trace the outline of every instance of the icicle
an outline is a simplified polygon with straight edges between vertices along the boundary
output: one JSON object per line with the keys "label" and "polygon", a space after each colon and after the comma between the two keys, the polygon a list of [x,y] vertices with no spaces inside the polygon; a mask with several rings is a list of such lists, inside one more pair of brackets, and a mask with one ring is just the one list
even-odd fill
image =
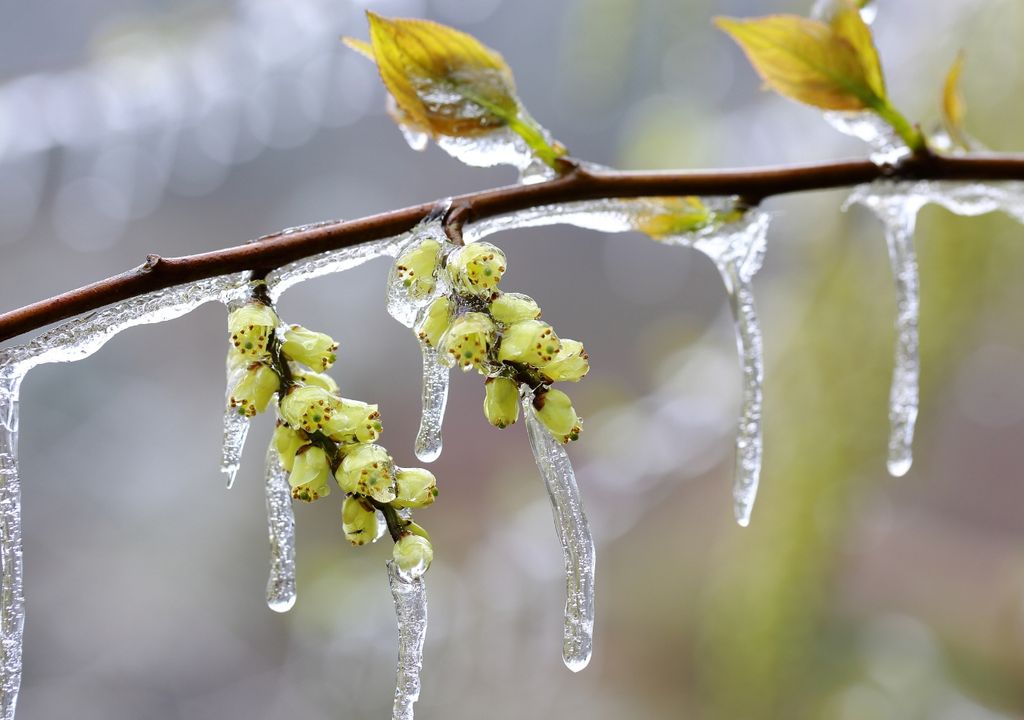
{"label": "icicle", "polygon": [[913,240],[918,204],[901,202],[886,202],[877,208],[885,226],[885,236],[896,289],[897,310],[896,323],[896,347],[894,369],[890,393],[889,417],[890,429],[887,466],[891,475],[901,477],[910,469],[912,462],[912,444],[919,403],[919,381],[920,367],[918,330],[919,310],[919,279]]}
{"label": "icicle", "polygon": [[742,401],[736,441],[736,467],[733,490],[735,519],[740,526],[748,527],[757,492],[762,461],[763,344],[751,286],[749,280],[742,280],[735,265],[730,263],[720,268],[735,325],[737,346],[742,372]]}
{"label": "icicle", "polygon": [[399,645],[393,713],[393,720],[412,720],[414,716],[413,706],[419,697],[421,687],[420,676],[423,660],[423,649],[427,626],[427,604],[425,584],[422,577],[409,581],[401,577],[396,563],[389,561],[387,565],[389,583],[394,602],[398,627]]}
{"label": "icicle", "polygon": [[2,657],[0,668],[0,703],[3,720],[13,720],[21,682],[24,617],[23,569],[21,526],[20,486],[17,457],[18,427],[18,397],[23,370],[15,365],[0,368],[0,566],[2,570],[0,581],[0,650]]}
{"label": "icicle", "polygon": [[249,428],[249,418],[238,413],[236,408],[226,407],[224,417],[222,447],[221,472],[227,475],[226,487],[231,490],[236,478]]}
{"label": "icicle", "polygon": [[266,592],[267,604],[271,610],[282,613],[288,611],[294,606],[296,599],[295,556],[295,522],[292,504],[291,489],[288,482],[288,474],[282,466],[275,447],[271,444],[266,455],[265,495],[271,558],[271,567]]}
{"label": "icicle", "polygon": [[439,362],[437,349],[425,343],[421,343],[423,370],[422,399],[422,410],[421,421],[415,444],[415,455],[421,462],[432,462],[440,456],[442,449],[442,424],[447,402],[450,368]]}
{"label": "icicle", "polygon": [[550,497],[557,531],[562,545],[566,572],[566,596],[563,643],[563,659],[567,667],[575,673],[586,667],[591,658],[594,621],[594,594],[595,548],[571,463],[563,444],[554,438],[537,416],[533,407],[533,394],[528,392],[523,395],[522,406],[530,442],[537,465]]}

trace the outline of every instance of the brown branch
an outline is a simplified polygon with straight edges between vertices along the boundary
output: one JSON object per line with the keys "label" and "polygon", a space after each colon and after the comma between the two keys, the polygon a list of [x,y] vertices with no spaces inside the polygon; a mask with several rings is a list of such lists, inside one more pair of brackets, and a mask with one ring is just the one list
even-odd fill
{"label": "brown branch", "polygon": [[[740,196],[751,205],[773,195],[846,187],[882,179],[983,181],[1024,180],[1024,155],[978,154],[963,157],[923,156],[909,158],[896,167],[876,165],[864,160],[756,169],[682,172],[626,172],[589,170],[576,166],[559,178],[544,183],[497,188],[452,198],[451,228],[459,229],[467,223],[493,216],[556,203],[622,197],[701,195],[706,196]],[[427,203],[360,219],[317,226],[310,229],[267,237],[258,242],[190,256],[171,258],[149,255],[143,265],[127,272],[0,315],[0,341],[88,311],[143,294],[202,279],[249,270],[260,273],[323,252],[393,236],[409,230],[433,211],[437,203]]]}

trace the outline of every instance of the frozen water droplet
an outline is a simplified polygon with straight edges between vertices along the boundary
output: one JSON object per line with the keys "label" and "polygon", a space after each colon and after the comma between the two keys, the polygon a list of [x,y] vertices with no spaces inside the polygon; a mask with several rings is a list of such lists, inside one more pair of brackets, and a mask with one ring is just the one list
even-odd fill
{"label": "frozen water droplet", "polygon": [[239,414],[236,408],[227,407],[224,416],[221,467],[221,472],[227,475],[227,489],[232,488],[239,469],[245,442],[249,428],[249,417]]}
{"label": "frozen water droplet", "polygon": [[418,152],[424,151],[429,143],[429,135],[425,132],[416,129],[408,125],[400,124],[399,128],[405,140],[411,149]]}
{"label": "frozen water droplet", "polygon": [[[814,4],[811,11],[811,17],[828,22],[832,18],[836,11],[845,5],[846,0],[815,0]],[[877,5],[875,0],[868,0],[861,5],[860,14],[865,24],[870,25],[874,22],[877,14]]]}
{"label": "frozen water droplet", "polygon": [[[434,299],[448,290],[444,272],[437,271],[434,292],[418,297],[412,296],[401,278],[396,260],[390,269],[387,284],[386,309],[393,318],[408,328],[414,327],[419,313]],[[453,248],[448,240],[440,220],[425,222],[413,229],[395,255],[400,258],[407,252],[426,240],[435,240],[441,243],[441,251],[442,257]]]}
{"label": "frozen water droplet", "polygon": [[295,522],[287,470],[282,467],[276,450],[272,444],[268,449],[266,458],[265,497],[271,558],[271,566],[266,593],[268,606],[271,610],[281,613],[288,611],[294,606],[296,599],[295,552]]}
{"label": "frozen water droplet", "polygon": [[872,148],[870,159],[879,166],[895,166],[902,160],[910,156],[911,152],[889,123],[869,111],[861,111],[848,112],[835,111],[823,113],[824,118],[838,131],[849,136],[862,140]]}
{"label": "frozen water droplet", "polygon": [[[529,184],[555,178],[555,172],[543,162],[538,160],[523,139],[508,128],[501,128],[492,132],[470,137],[459,137],[439,136],[436,141],[439,147],[453,157],[468,165],[478,167],[490,167],[500,165],[509,165],[519,169],[521,182]],[[548,141],[552,140],[545,131]]]}
{"label": "frozen water droplet", "polygon": [[594,621],[594,580],[596,551],[570,460],[562,443],[555,439],[535,414],[532,393],[525,392],[522,399],[522,407],[533,454],[551,501],[556,528],[563,550],[566,575],[566,597],[563,642],[563,659],[566,666],[575,673],[587,666],[591,658]]}
{"label": "frozen water droplet", "polygon": [[422,577],[412,580],[402,578],[396,563],[388,561],[387,565],[389,584],[393,596],[398,626],[399,642],[396,685],[393,709],[393,720],[413,720],[414,714],[413,706],[419,697],[421,687],[420,676],[423,660],[423,650],[427,626],[427,601],[424,581]]}
{"label": "frozen water droplet", "polygon": [[442,427],[448,394],[450,369],[439,361],[437,349],[421,342],[423,373],[421,422],[415,443],[415,455],[421,462],[432,462],[440,456],[442,449]]}
{"label": "frozen water droplet", "polygon": [[21,368],[9,365],[0,367],[0,569],[0,653],[0,706],[3,720],[13,720],[21,682],[24,620],[23,564],[21,525],[21,498],[17,454],[18,432],[18,398],[23,372]]}

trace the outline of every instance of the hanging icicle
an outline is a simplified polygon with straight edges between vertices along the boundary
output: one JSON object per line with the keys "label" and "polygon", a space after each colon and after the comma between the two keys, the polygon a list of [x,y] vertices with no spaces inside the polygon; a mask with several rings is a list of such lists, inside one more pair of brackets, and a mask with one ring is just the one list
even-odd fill
{"label": "hanging icicle", "polygon": [[23,637],[25,614],[21,525],[21,495],[17,456],[18,434],[18,398],[23,372],[18,365],[0,367],[0,545],[0,562],[3,566],[0,581],[0,651],[2,655],[0,670],[0,706],[3,720],[13,720],[21,682]]}
{"label": "hanging icicle", "polygon": [[432,462],[438,458],[442,451],[442,424],[447,403],[450,368],[439,361],[437,349],[426,343],[421,342],[421,348],[423,369],[421,422],[415,443],[415,455],[421,462]]}
{"label": "hanging icicle", "polygon": [[266,594],[268,607],[275,612],[287,612],[294,606],[296,599],[295,532],[295,521],[292,504],[292,495],[287,472],[281,465],[279,453],[272,443],[268,448],[266,459],[265,495],[271,562]]}
{"label": "hanging icicle", "polygon": [[533,406],[533,393],[525,391],[522,398],[522,408],[534,457],[550,498],[557,532],[563,549],[566,577],[566,595],[563,643],[563,659],[566,666],[575,673],[587,667],[591,657],[595,606],[594,594],[596,551],[570,460],[563,444],[557,440],[538,417]]}
{"label": "hanging icicle", "polygon": [[396,562],[390,560],[387,564],[388,579],[394,602],[398,627],[399,640],[396,685],[393,709],[393,720],[413,720],[414,714],[413,706],[419,697],[421,686],[420,677],[423,661],[423,650],[428,621],[425,583],[423,577],[408,579],[403,576]]}

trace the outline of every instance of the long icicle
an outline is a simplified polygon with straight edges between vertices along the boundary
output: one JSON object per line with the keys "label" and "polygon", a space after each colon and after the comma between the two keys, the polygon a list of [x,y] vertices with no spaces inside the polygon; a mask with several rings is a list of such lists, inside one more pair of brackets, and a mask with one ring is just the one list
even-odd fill
{"label": "long icicle", "polygon": [[425,343],[421,343],[423,372],[422,389],[422,410],[420,427],[415,442],[415,455],[421,462],[432,462],[438,458],[442,451],[442,426],[448,395],[450,368],[439,362],[437,349]]}
{"label": "long icicle", "polygon": [[553,437],[536,415],[532,402],[532,392],[523,394],[522,405],[531,447],[539,470],[550,497],[557,531],[563,550],[566,575],[566,595],[563,643],[563,659],[567,667],[575,673],[586,667],[591,658],[594,621],[594,582],[596,551],[570,460],[563,444]]}
{"label": "long icicle", "polygon": [[890,428],[887,465],[889,473],[896,477],[905,475],[912,465],[912,444],[919,404],[919,382],[920,368],[918,323],[920,302],[918,270],[913,239],[919,204],[899,201],[883,202],[876,209],[884,224],[886,241],[895,284],[897,305],[895,362],[891,387],[889,412]]}
{"label": "long icicle", "polygon": [[[224,417],[222,447],[221,472],[227,475],[226,486],[231,489],[235,481],[241,462],[242,453],[250,424],[250,418],[240,414],[235,408],[226,406]],[[229,382],[229,393],[232,386]]]}
{"label": "long icicle", "polygon": [[276,448],[272,443],[268,449],[266,460],[265,495],[271,558],[271,564],[266,593],[267,603],[270,609],[276,612],[288,612],[296,602],[295,521],[292,504],[291,490],[288,480],[288,474],[281,465]]}
{"label": "long icicle", "polygon": [[764,370],[762,334],[757,316],[752,288],[748,281],[743,280],[734,262],[727,262],[720,267],[734,321],[736,341],[742,373],[742,400],[736,440],[736,466],[733,491],[735,520],[742,526],[748,527],[757,492],[762,462],[763,443],[762,431],[763,381]]}
{"label": "long icicle", "polygon": [[2,666],[0,670],[0,703],[3,720],[13,720],[21,682],[24,617],[25,608],[23,586],[23,557],[21,527],[21,497],[17,455],[18,431],[18,398],[23,372],[15,365],[0,368],[0,544],[0,560],[2,571],[0,582],[0,650],[2,654]]}
{"label": "long icicle", "polygon": [[421,687],[420,676],[423,660],[423,650],[427,626],[427,602],[425,584],[422,577],[409,581],[401,577],[396,563],[390,560],[387,564],[389,585],[393,596],[398,626],[399,641],[396,684],[393,709],[393,720],[414,720],[414,703],[418,700]]}

